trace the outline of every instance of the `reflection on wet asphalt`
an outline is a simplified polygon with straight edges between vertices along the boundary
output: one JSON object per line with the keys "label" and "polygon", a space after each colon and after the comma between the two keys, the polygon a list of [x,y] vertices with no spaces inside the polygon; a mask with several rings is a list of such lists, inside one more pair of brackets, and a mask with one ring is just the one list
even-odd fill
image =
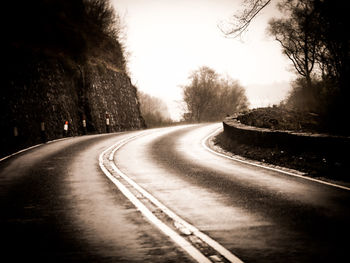
{"label": "reflection on wet asphalt", "polygon": [[[166,205],[188,221],[207,233],[246,262],[282,262],[305,262],[329,262],[333,260],[340,261],[345,257],[348,244],[344,241],[350,232],[348,224],[350,217],[349,207],[350,195],[348,191],[263,169],[235,162],[212,154],[204,150],[201,144],[202,139],[217,125],[203,125],[196,128],[186,128],[171,132],[161,131],[131,142],[117,153],[115,161],[122,170]],[[127,155],[136,157],[127,162]]]}
{"label": "reflection on wet asphalt", "polygon": [[[203,138],[221,124],[205,124],[149,130],[147,134],[129,142],[116,152],[113,160],[121,170],[173,211],[227,248],[245,262],[341,262],[346,254],[348,244],[344,242],[350,233],[349,218],[350,191],[343,190],[239,163],[214,155],[203,148],[201,144]],[[25,260],[40,262],[194,262],[191,258],[143,217],[139,212],[118,190],[101,171],[98,162],[99,154],[111,145],[137,132],[77,137],[39,147],[0,162],[0,204],[1,262],[17,262]]]}
{"label": "reflection on wet asphalt", "polygon": [[121,138],[114,135],[105,135],[80,138],[41,147],[36,150],[0,164],[0,204],[2,209],[0,218],[1,240],[1,262],[18,262],[24,260],[33,260],[33,262],[192,262],[192,260],[159,232],[155,227],[142,218],[138,212],[102,173],[98,165],[98,155],[105,148]]}

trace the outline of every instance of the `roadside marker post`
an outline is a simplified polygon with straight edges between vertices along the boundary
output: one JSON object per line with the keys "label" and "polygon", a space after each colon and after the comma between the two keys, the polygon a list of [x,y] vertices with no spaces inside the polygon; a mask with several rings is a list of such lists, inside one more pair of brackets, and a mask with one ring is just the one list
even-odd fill
{"label": "roadside marker post", "polygon": [[65,121],[64,128],[64,136],[67,136],[68,134],[68,121]]}
{"label": "roadside marker post", "polygon": [[106,112],[106,130],[108,134],[110,131],[110,126],[109,128],[110,124],[110,121],[108,112]]}
{"label": "roadside marker post", "polygon": [[82,121],[83,130],[83,134],[86,135],[87,133],[86,121],[86,117],[84,113]]}
{"label": "roadside marker post", "polygon": [[13,142],[11,143],[13,146],[14,147],[17,149],[18,146],[19,148],[20,143],[20,139],[21,139],[19,135],[19,131],[17,126],[14,126],[13,129],[13,135],[12,140]]}
{"label": "roadside marker post", "polygon": [[45,123],[43,120],[40,124],[40,130],[41,138],[42,142],[46,142],[47,140],[45,129]]}
{"label": "roadside marker post", "polygon": [[19,135],[18,128],[15,126],[13,130],[13,133],[14,137],[18,137]]}

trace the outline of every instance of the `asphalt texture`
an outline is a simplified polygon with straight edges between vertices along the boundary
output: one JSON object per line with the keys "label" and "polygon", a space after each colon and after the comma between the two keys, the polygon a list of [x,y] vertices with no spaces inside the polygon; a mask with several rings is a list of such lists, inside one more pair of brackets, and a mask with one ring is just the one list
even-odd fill
{"label": "asphalt texture", "polygon": [[[350,195],[349,191],[264,169],[240,163],[214,155],[202,148],[202,139],[218,126],[214,124],[180,129],[170,133],[166,131],[143,137],[128,144],[116,154],[116,162],[123,171],[178,214],[213,238],[245,262],[346,262],[349,244],[348,239],[350,232]],[[124,156],[135,156],[127,165]]]}
{"label": "asphalt texture", "polygon": [[[204,124],[149,130],[145,134],[129,142],[116,152],[114,160],[119,169],[181,217],[218,242],[245,262],[346,262],[350,231],[350,192],[345,190],[233,161],[210,153],[202,145],[202,139],[221,125],[215,124]],[[137,132],[77,137],[44,145],[0,162],[0,204],[1,262],[19,262],[23,260],[37,262],[194,262],[191,258],[143,217],[137,210],[116,188],[102,172],[98,164],[99,154],[109,146]]]}
{"label": "asphalt texture", "polygon": [[1,241],[0,250],[0,262],[191,262],[192,260],[157,230],[154,226],[144,219],[131,203],[125,198],[105,176],[100,169],[98,162],[99,155],[103,150],[117,141],[123,139],[123,134],[86,136],[45,145],[6,160],[0,163],[0,237]]}

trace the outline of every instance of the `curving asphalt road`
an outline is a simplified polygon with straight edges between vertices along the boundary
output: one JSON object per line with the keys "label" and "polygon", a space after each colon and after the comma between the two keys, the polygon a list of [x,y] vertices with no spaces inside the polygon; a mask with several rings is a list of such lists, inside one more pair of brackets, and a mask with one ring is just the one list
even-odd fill
{"label": "curving asphalt road", "polygon": [[[148,220],[118,189],[101,169],[101,153],[111,146],[129,138],[111,157],[117,169],[187,222],[221,245],[244,262],[347,262],[350,233],[350,191],[234,161],[214,154],[205,149],[202,144],[202,139],[218,128],[221,124],[201,124],[122,133],[77,137],[47,144],[24,152],[0,162],[0,232],[1,236],[0,255],[1,262],[14,262],[33,260],[37,262],[196,262],[193,258]],[[224,262],[215,257],[208,257],[213,262]],[[144,199],[142,195],[136,198]]]}

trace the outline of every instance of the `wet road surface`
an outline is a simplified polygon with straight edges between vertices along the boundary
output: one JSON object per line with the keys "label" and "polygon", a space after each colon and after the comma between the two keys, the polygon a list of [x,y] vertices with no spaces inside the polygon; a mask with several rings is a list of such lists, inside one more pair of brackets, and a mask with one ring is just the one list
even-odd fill
{"label": "wet road surface", "polygon": [[0,262],[69,262],[193,262],[191,258],[166,238],[151,224],[142,217],[136,209],[115,187],[103,174],[98,164],[99,153],[126,135],[114,135],[84,136],[42,146],[0,163],[0,231],[1,235]]}
{"label": "wet road surface", "polygon": [[101,171],[98,161],[99,154],[113,144],[133,135],[145,133],[127,143],[114,154],[114,162],[119,169],[182,218],[218,242],[245,262],[345,262],[349,245],[350,191],[345,190],[233,161],[210,153],[202,146],[202,139],[220,126],[219,124],[184,126],[128,133],[78,137],[42,146],[0,162],[0,206],[1,262],[16,262],[24,259],[44,262],[195,262],[187,254],[144,217]]}

